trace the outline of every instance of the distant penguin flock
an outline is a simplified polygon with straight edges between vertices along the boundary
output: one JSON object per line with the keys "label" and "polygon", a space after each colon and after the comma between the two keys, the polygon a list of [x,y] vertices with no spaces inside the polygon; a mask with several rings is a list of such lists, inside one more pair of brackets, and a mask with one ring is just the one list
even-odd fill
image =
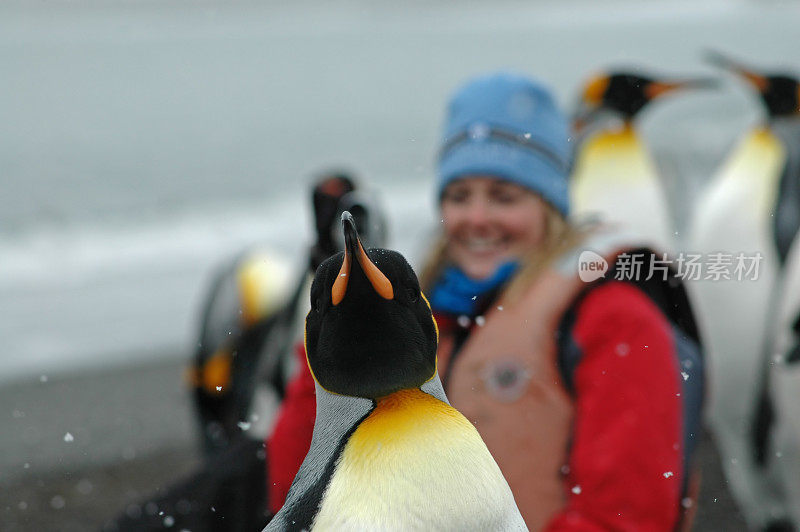
{"label": "distant penguin flock", "polygon": [[292,484],[286,502],[265,530],[326,530],[349,531],[378,530],[527,530],[509,487],[474,426],[448,403],[438,376],[436,358],[438,331],[426,297],[421,293],[415,273],[400,253],[383,249],[363,249],[352,216],[346,211],[342,216],[345,250],[323,262],[317,271],[311,290],[311,309],[307,315],[305,343],[308,363],[316,384],[317,412],[311,447]]}
{"label": "distant penguin flock", "polygon": [[574,217],[594,215],[626,226],[675,258],[680,253],[710,255],[725,252],[731,255],[731,272],[739,254],[747,254],[749,268],[757,261],[754,280],[702,278],[687,284],[699,323],[710,370],[708,423],[719,446],[726,477],[750,527],[757,529],[779,529],[787,523],[800,524],[800,248],[796,236],[800,223],[800,90],[797,77],[786,73],[761,73],[716,51],[707,55],[710,62],[741,79],[758,94],[766,119],[746,132],[707,181],[698,198],[685,197],[691,214],[685,238],[674,238],[679,221],[672,219],[661,177],[633,123],[638,113],[656,98],[688,88],[711,88],[721,85],[709,79],[666,81],[628,71],[614,71],[591,78],[582,88],[574,121],[575,159],[571,187]]}

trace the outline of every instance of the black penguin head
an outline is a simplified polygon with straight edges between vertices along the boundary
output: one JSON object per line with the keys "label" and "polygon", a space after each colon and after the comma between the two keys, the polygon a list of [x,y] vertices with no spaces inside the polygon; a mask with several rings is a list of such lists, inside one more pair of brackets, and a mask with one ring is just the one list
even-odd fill
{"label": "black penguin head", "polygon": [[611,111],[620,115],[626,122],[630,121],[650,102],[664,95],[680,89],[691,88],[701,88],[715,85],[715,81],[707,79],[661,80],[627,71],[617,71],[592,77],[585,85],[580,97],[579,108],[574,118],[576,130],[580,131],[584,127],[590,122],[594,114],[603,111]]}
{"label": "black penguin head", "polygon": [[375,399],[402,389],[418,387],[435,375],[438,333],[429,305],[421,292],[416,275],[403,256],[394,251],[382,249],[364,249],[359,239],[352,216],[346,210],[342,216],[346,250],[329,258],[319,266],[311,290],[311,309],[306,319],[306,349],[309,365],[316,381],[327,390],[338,394]]}
{"label": "black penguin head", "polygon": [[757,90],[770,118],[789,116],[800,114],[800,84],[797,77],[786,73],[777,73],[765,74],[748,67],[716,51],[711,51],[706,54],[709,61],[725,69],[733,72],[743,79],[751,86]]}

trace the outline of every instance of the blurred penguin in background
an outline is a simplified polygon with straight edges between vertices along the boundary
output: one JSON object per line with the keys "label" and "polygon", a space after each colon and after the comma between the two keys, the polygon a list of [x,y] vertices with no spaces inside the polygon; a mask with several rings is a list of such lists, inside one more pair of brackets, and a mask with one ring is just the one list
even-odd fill
{"label": "blurred penguin in background", "polygon": [[629,71],[615,71],[594,76],[584,85],[573,121],[576,157],[571,179],[570,192],[574,217],[597,215],[610,222],[619,222],[654,243],[663,251],[673,251],[675,247],[674,229],[667,198],[655,164],[634,123],[638,115],[650,102],[684,89],[704,87],[712,83],[708,80],[662,80]]}
{"label": "blurred penguin in background", "polygon": [[[790,249],[800,226],[800,86],[797,75],[787,72],[762,73],[734,61],[717,52],[709,53],[709,59],[716,64],[733,72],[756,92],[765,114],[763,123],[757,126],[746,135],[730,157],[740,157],[746,160],[746,155],[738,153],[746,150],[749,144],[762,144],[763,151],[770,154],[760,161],[761,175],[756,174],[753,179],[761,178],[773,187],[767,199],[771,200],[770,218],[772,239],[776,249],[780,267],[785,266]],[[773,177],[770,171],[777,175],[777,183],[773,183]]]}
{"label": "blurred penguin in background", "polygon": [[798,526],[800,503],[800,383],[791,352],[798,342],[800,253],[795,250],[800,217],[800,91],[797,78],[788,73],[761,73],[715,51],[707,56],[713,63],[735,74],[758,96],[765,119],[743,135],[706,186],[694,209],[687,249],[701,253],[726,252],[734,257],[746,253],[757,260],[758,280],[723,280],[692,283],[693,295],[699,309],[698,320],[707,343],[711,369],[711,398],[709,418],[722,454],[726,474],[749,525],[755,529],[790,530],[790,513]]}
{"label": "blurred penguin in background", "polygon": [[316,179],[311,191],[315,240],[298,272],[291,272],[291,259],[261,247],[248,249],[217,270],[205,302],[197,351],[189,372],[205,450],[212,453],[224,447],[240,432],[247,431],[252,439],[263,440],[270,430],[273,414],[285,391],[285,385],[295,368],[294,345],[302,340],[306,298],[314,272],[321,262],[344,247],[338,226],[338,218],[344,210],[351,210],[365,241],[372,245],[383,245],[386,238],[386,221],[376,195],[363,187],[348,173],[337,171],[323,174]]}

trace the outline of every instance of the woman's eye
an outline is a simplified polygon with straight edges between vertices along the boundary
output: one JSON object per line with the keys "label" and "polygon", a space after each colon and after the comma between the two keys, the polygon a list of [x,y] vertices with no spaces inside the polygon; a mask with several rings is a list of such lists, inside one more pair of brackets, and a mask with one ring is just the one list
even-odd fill
{"label": "woman's eye", "polygon": [[489,191],[490,200],[496,202],[496,203],[507,204],[515,203],[525,197],[528,192],[518,185],[510,183],[496,183]]}
{"label": "woman's eye", "polygon": [[495,203],[508,204],[516,202],[519,196],[520,195],[510,192],[498,192],[492,195],[492,199]]}
{"label": "woman's eye", "polygon": [[468,200],[468,193],[458,190],[454,190],[448,191],[446,190],[443,196],[443,200],[454,203],[462,203]]}

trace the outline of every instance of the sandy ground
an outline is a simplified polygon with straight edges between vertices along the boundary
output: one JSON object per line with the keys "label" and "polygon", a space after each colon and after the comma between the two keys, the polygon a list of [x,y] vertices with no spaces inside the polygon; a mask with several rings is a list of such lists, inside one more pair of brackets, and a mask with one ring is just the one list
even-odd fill
{"label": "sandy ground", "polygon": [[41,378],[0,388],[0,531],[63,531],[96,530],[108,519],[124,509],[126,505],[170,484],[193,469],[199,460],[192,406],[182,380],[182,366],[174,361],[56,378]]}
{"label": "sandy ground", "polygon": [[[104,522],[123,510],[126,506],[170,485],[197,466],[199,457],[191,403],[181,381],[182,366],[173,362],[96,373],[14,384],[0,389],[0,529],[5,532],[30,531],[55,531],[64,532],[98,530]],[[716,450],[710,438],[705,437],[698,450],[704,476],[694,531],[728,531],[745,530],[745,526],[723,480]]]}

